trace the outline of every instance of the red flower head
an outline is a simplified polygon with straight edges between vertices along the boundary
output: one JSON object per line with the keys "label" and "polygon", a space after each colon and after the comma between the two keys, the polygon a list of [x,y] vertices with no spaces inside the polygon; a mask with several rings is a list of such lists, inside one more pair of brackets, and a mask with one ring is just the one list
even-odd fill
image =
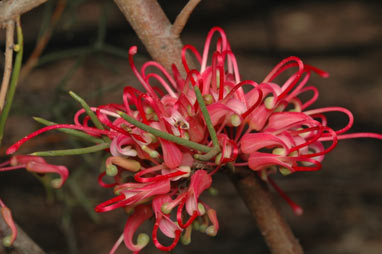
{"label": "red flower head", "polygon": [[[306,64],[299,58],[292,56],[281,61],[260,83],[250,80],[241,80],[237,63],[225,34],[221,28],[215,27],[208,33],[202,55],[191,45],[183,46],[182,60],[187,76],[181,77],[175,65],[171,76],[161,65],[153,61],[146,62],[139,71],[135,65],[133,57],[137,52],[136,45],[129,49],[129,63],[135,75],[146,91],[142,92],[132,87],[126,87],[123,92],[123,104],[110,104],[97,107],[88,107],[85,102],[80,101],[84,108],[75,114],[74,124],[59,124],[46,127],[27,136],[8,149],[7,153],[12,154],[27,140],[48,130],[65,128],[73,130],[72,134],[80,135],[98,144],[87,149],[109,149],[111,155],[106,162],[106,172],[101,173],[98,179],[102,187],[114,187],[115,197],[97,206],[96,212],[105,212],[121,207],[133,213],[129,216],[123,233],[109,253],[114,253],[123,240],[127,247],[136,254],[149,242],[148,235],[140,235],[136,245],[133,240],[134,234],[140,225],[154,215],[155,220],[151,234],[155,247],[168,252],[180,241],[185,244],[191,242],[191,230],[195,228],[211,236],[216,235],[219,228],[216,212],[202,201],[201,194],[211,186],[214,173],[224,166],[247,166],[268,181],[292,207],[296,214],[302,214],[302,209],[286,196],[270,177],[270,173],[280,171],[284,176],[299,171],[310,171],[319,170],[325,154],[332,150],[340,139],[364,137],[382,139],[382,134],[368,133],[345,134],[353,124],[353,116],[348,109],[334,107],[306,110],[319,97],[316,87],[306,85],[313,72],[327,78],[326,72]],[[15,156],[13,166],[22,167],[37,173],[57,173],[62,177],[57,186],[61,186],[67,176],[66,167],[49,165],[40,157]],[[328,123],[325,113],[334,111],[347,114],[349,123],[341,130],[334,130]],[[158,231],[173,240],[169,246],[162,245],[158,239]],[[186,59],[187,52],[195,58],[200,67],[192,68]],[[285,75],[286,70],[293,72],[281,85],[275,82],[281,74]],[[299,96],[308,91],[314,95],[304,102]],[[212,47],[212,37],[218,35],[216,46]],[[105,175],[112,178],[112,183],[104,182]],[[153,82],[161,85],[164,90],[154,86]],[[243,85],[250,88],[244,90]]]}

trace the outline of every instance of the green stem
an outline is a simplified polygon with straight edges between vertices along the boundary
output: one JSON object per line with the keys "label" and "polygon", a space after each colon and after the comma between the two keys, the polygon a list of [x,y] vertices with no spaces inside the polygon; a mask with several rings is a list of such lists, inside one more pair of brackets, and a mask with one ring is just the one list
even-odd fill
{"label": "green stem", "polygon": [[6,101],[6,103],[1,113],[0,120],[0,145],[2,142],[6,121],[8,117],[12,104],[16,89],[17,84],[18,82],[20,71],[22,63],[23,49],[23,36],[22,29],[20,23],[21,22],[17,22],[17,34],[18,44],[14,47],[18,46],[18,48],[16,56],[12,74],[11,79],[9,90],[7,94]]}
{"label": "green stem", "polygon": [[217,137],[216,132],[212,124],[211,119],[203,99],[202,95],[198,86],[194,86],[194,90],[196,95],[199,106],[201,110],[208,129],[212,142],[214,147],[219,147],[219,145]]}
{"label": "green stem", "polygon": [[[99,138],[94,137],[86,133],[77,130],[61,128],[57,130],[70,135],[72,135],[98,144],[104,142],[104,140]],[[57,123],[38,117],[33,117],[34,120],[39,123],[48,126],[53,125],[57,124]]]}
{"label": "green stem", "polygon": [[199,151],[208,153],[213,148],[207,146],[178,137],[151,127],[143,123],[142,123],[130,116],[121,111],[117,111],[117,112],[123,119],[137,127],[156,136],[172,142]]}
{"label": "green stem", "polygon": [[43,151],[35,152],[30,154],[30,155],[39,156],[61,156],[74,155],[78,155],[96,152],[101,151],[109,147],[111,145],[108,143],[102,143],[92,146],[83,148],[69,149],[61,150]]}
{"label": "green stem", "polygon": [[195,154],[194,157],[195,159],[203,161],[208,161],[217,155],[220,151],[220,147],[214,147],[211,151],[205,154]]}
{"label": "green stem", "polygon": [[84,109],[85,111],[88,115],[95,126],[99,129],[103,130],[104,128],[102,124],[99,120],[95,114],[90,108],[88,104],[80,97],[72,91],[69,91],[69,93],[73,98],[79,102]]}

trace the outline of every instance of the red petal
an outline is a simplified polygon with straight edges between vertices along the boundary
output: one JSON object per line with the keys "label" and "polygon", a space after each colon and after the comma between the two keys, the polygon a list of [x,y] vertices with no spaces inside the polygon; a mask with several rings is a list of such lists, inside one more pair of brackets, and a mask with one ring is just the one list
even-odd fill
{"label": "red petal", "polygon": [[170,168],[171,169],[177,168],[181,163],[182,159],[182,153],[178,147],[173,143],[163,139],[160,139],[160,140],[162,147],[164,161],[166,166]]}
{"label": "red petal", "polygon": [[146,220],[150,218],[153,214],[151,207],[147,205],[140,205],[135,208],[135,209],[133,214],[129,216],[125,226],[123,235],[124,237],[124,242],[128,249],[132,251],[139,251],[143,248],[146,246],[141,246],[133,243],[133,238],[134,234],[142,223]]}

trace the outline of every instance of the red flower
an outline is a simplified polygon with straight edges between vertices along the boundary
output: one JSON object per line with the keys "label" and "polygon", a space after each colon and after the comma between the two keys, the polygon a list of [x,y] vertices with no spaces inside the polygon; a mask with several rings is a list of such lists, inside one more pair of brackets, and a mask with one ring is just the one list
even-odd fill
{"label": "red flower", "polygon": [[[67,168],[65,166],[53,165],[48,163],[42,158],[37,156],[27,155],[15,155],[8,161],[2,164],[3,168],[0,168],[0,172],[3,171],[8,171],[23,168],[30,172],[38,173],[39,174],[54,173],[59,174],[60,178],[53,179],[51,184],[55,188],[61,188],[64,183],[68,177],[69,173]],[[3,167],[7,165],[11,165],[7,167]]]}
{"label": "red flower", "polygon": [[[382,139],[382,134],[368,133],[345,134],[353,125],[353,116],[349,110],[338,107],[332,107],[307,110],[318,98],[317,88],[306,85],[312,73],[328,78],[327,72],[306,64],[299,58],[292,56],[283,60],[259,83],[249,80],[241,80],[237,63],[225,34],[221,28],[215,27],[208,33],[202,55],[192,45],[186,45],[182,51],[182,64],[188,76],[182,78],[174,65],[172,76],[159,64],[150,60],[138,70],[132,57],[137,53],[136,45],[129,49],[129,63],[135,75],[146,91],[142,92],[132,87],[126,87],[123,92],[123,104],[110,104],[90,108],[96,115],[95,128],[90,125],[90,116],[83,117],[84,108],[75,114],[74,124],[60,124],[46,127],[27,136],[8,149],[7,153],[12,154],[27,140],[51,129],[66,128],[78,130],[94,137],[111,140],[109,146],[111,155],[106,162],[106,172],[101,173],[98,180],[102,187],[113,187],[117,196],[97,206],[96,212],[104,212],[119,208],[133,212],[127,220],[124,232],[109,253],[114,253],[123,240],[130,250],[137,253],[149,242],[146,234],[138,236],[138,243],[134,244],[133,237],[138,227],[155,214],[155,221],[151,235],[155,246],[164,251],[171,251],[180,240],[187,245],[191,240],[190,236],[193,226],[206,234],[215,236],[219,228],[216,212],[201,200],[201,194],[211,186],[213,174],[228,163],[232,166],[247,166],[268,181],[292,207],[297,215],[303,212],[274,182],[268,175],[278,171],[285,175],[298,171],[319,171],[324,155],[334,149],[339,139],[366,137]],[[15,156],[13,167],[0,169],[1,171],[23,167],[30,171],[41,173],[56,172],[62,178],[57,186],[61,186],[67,176],[66,167],[47,164],[41,157]],[[339,131],[331,128],[324,114],[333,111],[347,114],[349,123]],[[158,230],[173,240],[169,246],[162,245],[157,238]],[[186,59],[187,50],[201,66],[191,70]],[[292,74],[282,84],[275,83],[279,76],[289,70]],[[305,102],[298,97],[307,92],[314,94]],[[211,44],[214,34],[219,35],[215,49]],[[106,175],[113,178],[115,182],[109,183],[102,181]],[[153,81],[160,84],[164,91],[152,85]],[[188,141],[197,142],[201,151]],[[244,90],[243,85],[251,88]]]}

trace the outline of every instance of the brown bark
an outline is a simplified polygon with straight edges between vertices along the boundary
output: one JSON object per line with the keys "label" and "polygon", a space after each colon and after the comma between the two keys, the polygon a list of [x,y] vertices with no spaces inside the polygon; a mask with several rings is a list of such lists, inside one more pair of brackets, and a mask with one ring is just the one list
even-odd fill
{"label": "brown bark", "polygon": [[0,95],[0,113],[1,113],[5,103],[5,100],[9,85],[9,83],[12,71],[13,53],[14,40],[15,22],[14,20],[9,20],[3,24],[6,30],[5,56],[4,72],[1,86]]}
{"label": "brown bark", "polygon": [[199,3],[202,0],[189,0],[189,1],[179,14],[172,25],[171,32],[175,37],[180,38],[180,35],[188,20],[191,14],[195,8]]}
{"label": "brown bark", "polygon": [[256,222],[262,235],[273,254],[277,254],[281,253],[286,254],[302,254],[303,250],[298,241],[294,236],[289,226],[273,203],[271,195],[266,184],[253,173],[240,174],[240,172],[248,172],[250,169],[243,168],[239,169],[238,168],[236,173],[230,175],[231,180],[245,203]]}
{"label": "brown bark", "polygon": [[5,21],[13,19],[17,17],[46,2],[48,0],[4,0],[0,2],[0,23],[2,23]]}
{"label": "brown bark", "polygon": [[156,0],[147,0],[143,1],[129,0],[114,0],[145,46],[147,50],[154,60],[162,64],[168,71],[171,70],[171,65],[175,64],[181,73],[183,72],[181,57],[182,41],[171,33],[172,25]]}
{"label": "brown bark", "polygon": [[31,239],[29,237],[21,228],[17,226],[18,232],[17,238],[12,247],[8,248],[6,248],[1,244],[2,238],[9,234],[10,234],[10,230],[8,226],[4,221],[2,217],[0,215],[0,254],[44,254],[45,252]]}

